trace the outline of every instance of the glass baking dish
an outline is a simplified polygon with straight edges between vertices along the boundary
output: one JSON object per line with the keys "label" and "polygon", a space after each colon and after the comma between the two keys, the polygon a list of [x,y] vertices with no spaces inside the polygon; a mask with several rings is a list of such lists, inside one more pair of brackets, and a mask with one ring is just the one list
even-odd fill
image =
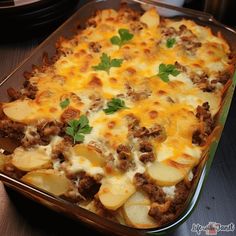
{"label": "glass baking dish", "polygon": [[[176,220],[162,227],[154,229],[137,229],[115,223],[99,216],[67,201],[36,188],[28,185],[18,180],[1,173],[0,174],[0,179],[6,185],[18,191],[28,197],[54,210],[79,220],[94,227],[98,230],[103,232],[112,233],[112,235],[125,235],[129,236],[146,235],[160,235],[174,229],[186,220],[196,206],[201,191],[213,160],[228,113],[233,96],[236,80],[236,74],[233,75],[232,82],[225,93],[221,108],[217,116],[217,120],[216,127],[212,134],[213,137],[212,142],[204,153],[197,168],[194,181],[183,211]],[[59,37],[71,37],[79,27],[84,27],[86,21],[96,10],[108,8],[118,9],[121,2],[126,2],[131,8],[138,9],[142,9],[143,4],[149,4],[158,7],[160,15],[167,15],[172,18],[187,18],[196,21],[198,24],[210,27],[215,33],[220,31],[230,45],[233,53],[236,52],[236,32],[232,29],[223,25],[215,20],[211,15],[193,10],[171,6],[150,0],[128,0],[124,1],[114,0],[93,0],[80,9],[48,38],[42,44],[38,46],[30,56],[4,80],[0,83],[0,101],[8,101],[7,90],[9,87],[20,88],[24,80],[23,72],[32,70],[32,65],[41,65],[43,54],[47,53],[49,57],[53,57],[56,52],[55,44]],[[15,146],[12,140],[0,139],[0,148],[4,149],[11,152]]]}

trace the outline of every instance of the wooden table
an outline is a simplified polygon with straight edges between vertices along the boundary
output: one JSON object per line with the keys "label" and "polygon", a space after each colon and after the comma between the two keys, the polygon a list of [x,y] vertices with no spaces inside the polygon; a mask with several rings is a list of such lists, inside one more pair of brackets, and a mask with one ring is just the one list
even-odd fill
{"label": "wooden table", "polygon": [[[192,223],[198,223],[202,225],[206,225],[211,221],[217,222],[223,224],[236,223],[236,133],[236,96],[233,101],[230,113],[212,167],[208,178],[205,185],[197,207],[188,220],[171,235],[174,236],[196,235],[196,233],[191,233]],[[43,207],[23,197],[19,194],[9,189],[5,189],[0,182],[0,236],[26,236],[71,235],[99,235],[98,233],[86,227],[80,223],[67,218]],[[13,43],[0,43],[0,79],[12,71],[20,61],[26,57],[45,37],[44,35],[42,38],[32,39],[25,41]],[[236,235],[236,231],[232,233],[223,233],[220,235]]]}

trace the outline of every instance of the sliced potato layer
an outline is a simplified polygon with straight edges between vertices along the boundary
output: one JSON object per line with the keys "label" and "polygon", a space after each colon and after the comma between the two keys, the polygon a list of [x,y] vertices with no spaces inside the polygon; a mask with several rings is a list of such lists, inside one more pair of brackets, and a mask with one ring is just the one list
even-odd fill
{"label": "sliced potato layer", "polygon": [[13,154],[12,163],[16,168],[17,168],[24,171],[30,171],[38,169],[47,168],[50,166],[50,158],[46,153],[46,152],[40,149],[28,149],[26,150],[20,147],[16,149],[15,150]]}
{"label": "sliced potato layer", "polygon": [[147,11],[141,16],[140,21],[146,24],[149,28],[156,27],[159,25],[160,21],[160,17],[155,8],[151,8],[151,9]]}
{"label": "sliced potato layer", "polygon": [[183,165],[189,166],[191,168],[193,167],[198,163],[199,159],[194,157],[187,154],[183,154],[183,155],[174,160],[176,162]]}
{"label": "sliced potato layer", "polygon": [[29,119],[35,112],[36,111],[32,105],[29,100],[19,100],[3,105],[3,111],[7,117],[9,117],[11,120],[19,122],[27,122]]}
{"label": "sliced potato layer", "polygon": [[63,175],[62,176],[59,172],[52,170],[39,170],[37,171],[33,171],[26,174],[26,175],[22,177],[22,181],[26,182],[39,188],[47,191],[55,195],[61,195],[65,193],[69,190],[70,184],[69,180]]}
{"label": "sliced potato layer", "polygon": [[105,164],[105,160],[104,156],[100,153],[94,148],[93,147],[82,144],[78,144],[73,147],[73,149],[76,155],[84,157],[90,161],[94,166],[104,166]]}
{"label": "sliced potato layer", "polygon": [[123,212],[126,223],[137,228],[150,228],[158,226],[157,222],[155,222],[153,218],[151,218],[148,214],[150,207],[150,201],[146,195],[144,193],[140,192],[135,192],[127,201],[124,205],[123,208]]}
{"label": "sliced potato layer", "polygon": [[111,210],[115,210],[122,206],[131,195],[135,192],[135,188],[134,186],[129,179],[125,176],[116,176],[112,177],[105,178],[102,184],[98,193],[99,198],[101,202],[106,208]]}
{"label": "sliced potato layer", "polygon": [[185,166],[183,168],[182,164],[178,164],[182,166],[180,167],[173,165],[173,163],[165,162],[155,162],[147,168],[147,173],[148,173],[150,177],[154,179],[158,185],[163,186],[171,186],[176,184],[182,180],[190,169]]}

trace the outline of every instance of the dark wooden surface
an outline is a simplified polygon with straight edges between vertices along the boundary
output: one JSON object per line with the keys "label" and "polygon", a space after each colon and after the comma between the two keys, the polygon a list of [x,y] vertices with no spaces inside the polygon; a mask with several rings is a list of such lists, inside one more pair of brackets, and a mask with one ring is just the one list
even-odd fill
{"label": "dark wooden surface", "polygon": [[[217,222],[223,224],[236,223],[236,97],[234,97],[226,125],[212,167],[196,208],[190,218],[175,231],[172,236],[198,235],[191,232],[192,223],[198,223],[202,225],[206,225],[210,222]],[[76,235],[99,235],[98,233],[80,223],[67,218],[26,199],[19,194],[9,189],[5,189],[0,182],[0,236],[29,236]],[[13,43],[0,43],[0,81],[15,68],[17,64],[21,62],[45,37]],[[236,232],[230,233],[219,233],[219,235],[236,235]],[[203,231],[201,235],[206,235]]]}

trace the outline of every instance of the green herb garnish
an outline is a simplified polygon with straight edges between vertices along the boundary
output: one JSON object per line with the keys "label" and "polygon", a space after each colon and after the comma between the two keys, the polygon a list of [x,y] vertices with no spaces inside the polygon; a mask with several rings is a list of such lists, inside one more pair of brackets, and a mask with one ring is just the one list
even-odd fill
{"label": "green herb garnish", "polygon": [[124,109],[128,107],[125,106],[125,102],[122,100],[118,98],[112,98],[112,100],[107,103],[107,108],[102,110],[107,114],[107,115],[112,114],[121,109]]}
{"label": "green herb garnish", "polygon": [[73,137],[73,139],[74,143],[79,142],[83,142],[84,140],[84,134],[89,134],[91,132],[92,128],[93,127],[89,126],[89,122],[88,118],[84,115],[82,115],[79,120],[72,120],[68,122],[68,126],[69,125],[66,129],[66,134],[67,134]]}
{"label": "green herb garnish", "polygon": [[130,33],[128,29],[120,29],[118,30],[119,36],[113,36],[110,40],[113,45],[118,45],[120,47],[124,44],[131,40],[132,39],[134,35]]}
{"label": "green herb garnish", "polygon": [[171,64],[167,64],[167,65],[162,63],[162,64],[159,65],[159,73],[156,75],[158,76],[165,82],[169,82],[169,75],[175,76],[175,77],[180,74],[180,71],[177,70],[175,66]]}
{"label": "green herb garnish", "polygon": [[64,109],[70,104],[70,101],[67,97],[66,99],[60,102],[60,106],[63,110]]}
{"label": "green herb garnish", "polygon": [[113,67],[120,67],[123,61],[123,59],[112,59],[106,54],[104,52],[100,58],[101,62],[96,66],[91,67],[96,70],[101,70],[106,71],[109,75],[110,68]]}
{"label": "green herb garnish", "polygon": [[176,42],[176,39],[174,38],[168,38],[166,44],[167,49],[168,48],[172,48]]}

